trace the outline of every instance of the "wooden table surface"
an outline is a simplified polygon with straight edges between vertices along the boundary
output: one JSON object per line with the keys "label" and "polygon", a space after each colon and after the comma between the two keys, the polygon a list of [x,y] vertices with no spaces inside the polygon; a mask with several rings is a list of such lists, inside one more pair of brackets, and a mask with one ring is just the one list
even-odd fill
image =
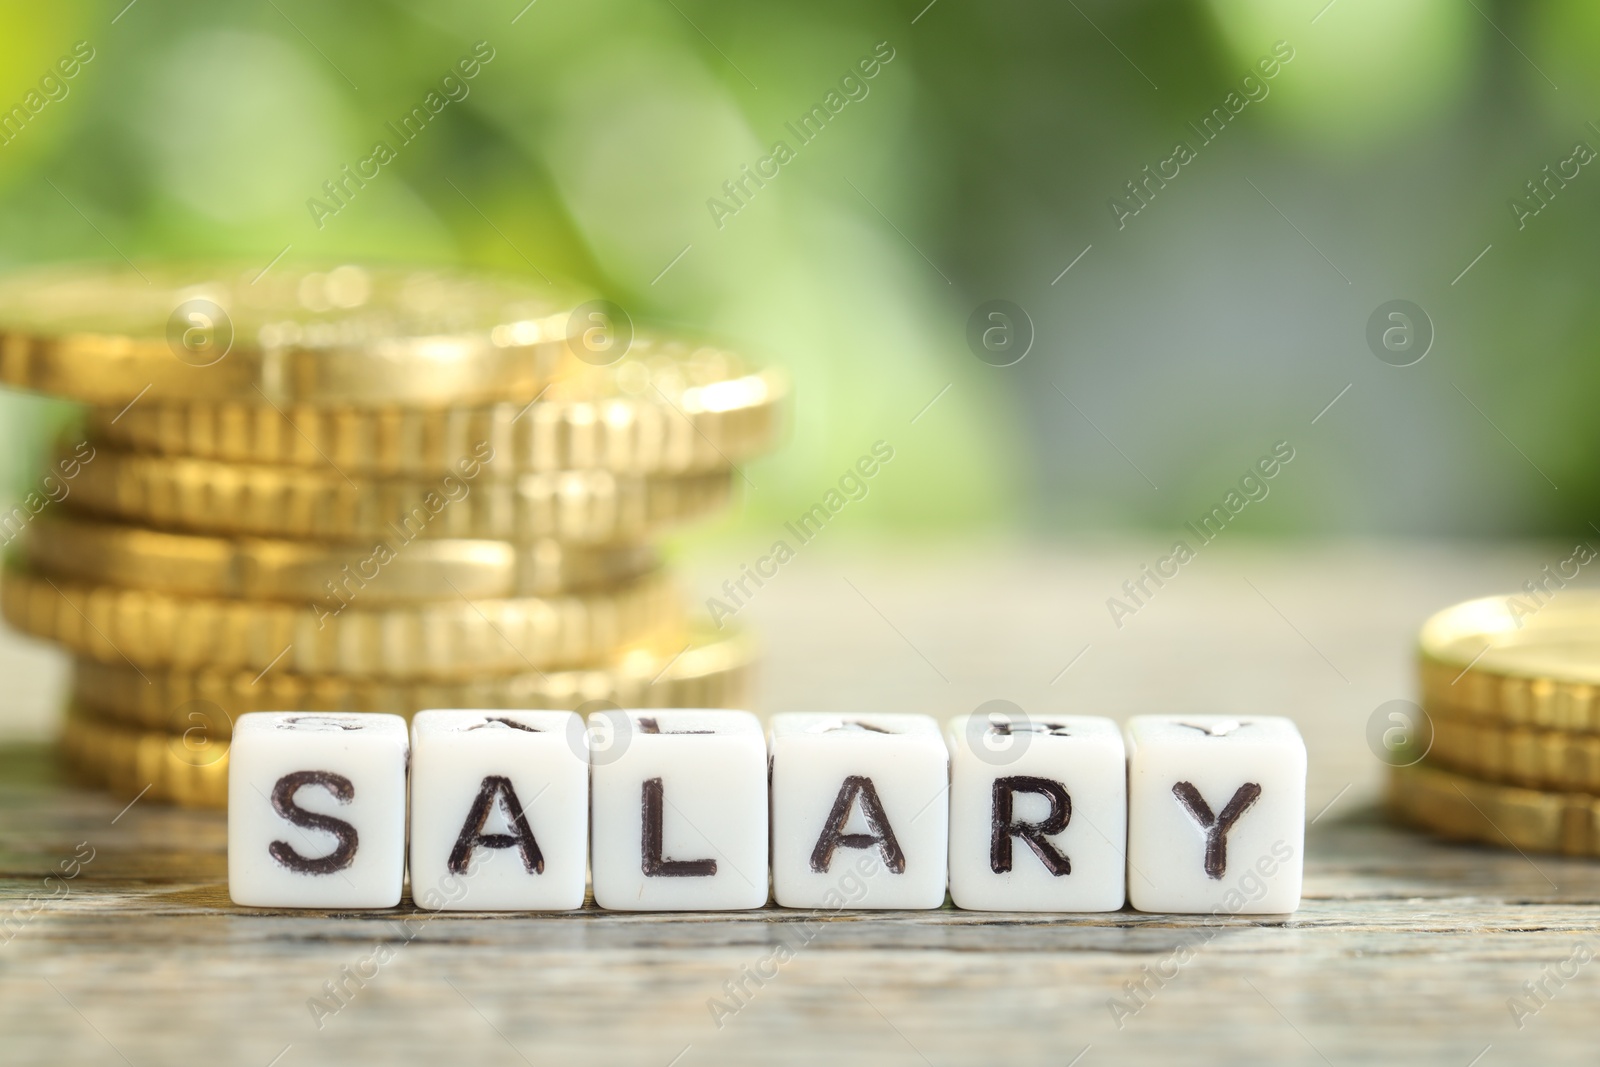
{"label": "wooden table surface", "polygon": [[[1365,744],[1366,719],[1386,699],[1414,696],[1409,651],[1417,625],[1430,611],[1461,598],[1514,588],[1558,556],[1554,545],[1487,551],[1440,546],[1346,545],[1273,548],[1214,545],[1118,630],[1104,603],[1161,545],[1049,552],[1001,543],[945,552],[807,547],[739,613],[766,645],[758,710],[904,710],[949,715],[1001,697],[1030,710],[1125,715],[1168,710],[1291,714],[1311,748],[1305,903],[1289,920],[1199,920],[1132,913],[1059,917],[939,911],[882,913],[578,914],[538,917],[393,911],[343,914],[242,911],[227,902],[224,819],[65,787],[44,744],[17,740],[0,749],[0,920],[65,859],[94,853],[65,894],[18,923],[0,950],[0,1063],[291,1065],[346,1062],[527,1064],[884,1063],[920,1064],[1281,1063],[1595,1064],[1600,1043],[1600,962],[1552,979],[1564,962],[1600,951],[1600,863],[1441,843],[1386,823],[1377,804],[1384,769]],[[38,650],[12,639],[1,650],[13,723],[36,723],[60,673]],[[709,1003],[783,942],[793,955],[732,1014],[715,1021]],[[371,976],[320,1021],[308,1005],[348,969]],[[744,559],[731,553],[695,566],[690,591],[705,597]],[[1150,990],[1136,1014],[1109,1009],[1132,981]]]}

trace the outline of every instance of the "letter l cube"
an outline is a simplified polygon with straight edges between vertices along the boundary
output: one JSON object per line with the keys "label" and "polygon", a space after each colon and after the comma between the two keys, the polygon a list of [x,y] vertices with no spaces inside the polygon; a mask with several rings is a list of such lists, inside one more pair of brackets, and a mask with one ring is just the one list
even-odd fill
{"label": "letter l cube", "polygon": [[768,899],[768,802],[765,743],[759,720],[745,711],[672,709],[599,712],[590,716],[591,858],[594,898],[599,907],[615,910],[733,910],[763,907]]}

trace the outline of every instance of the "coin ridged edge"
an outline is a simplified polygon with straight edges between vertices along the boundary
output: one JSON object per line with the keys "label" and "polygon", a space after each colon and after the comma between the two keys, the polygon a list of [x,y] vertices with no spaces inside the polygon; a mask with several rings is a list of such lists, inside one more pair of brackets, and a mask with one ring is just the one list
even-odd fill
{"label": "coin ridged edge", "polygon": [[278,710],[367,712],[408,715],[425,708],[573,709],[589,701],[607,701],[623,707],[733,707],[745,701],[754,651],[748,637],[736,635],[702,641],[682,651],[666,644],[627,651],[608,667],[480,677],[454,682],[408,681],[331,675],[309,676],[274,671],[259,679],[248,671],[181,671],[145,669],[143,678],[132,668],[79,657],[74,664],[73,700],[104,718],[149,729],[181,731],[198,725],[217,738],[230,736],[232,720],[248,712]]}
{"label": "coin ridged edge", "polygon": [[337,543],[265,538],[228,538],[52,515],[40,517],[26,529],[20,558],[31,568],[84,581],[144,589],[171,595],[311,603],[333,613],[357,598],[368,606],[435,600],[454,591],[469,597],[548,596],[623,583],[656,569],[660,560],[652,546],[637,544],[579,545],[546,539],[519,545],[493,539],[386,539]]}
{"label": "coin ridged edge", "polygon": [[[530,398],[576,364],[567,340],[569,311],[524,284],[473,272],[345,264],[328,271],[282,267],[270,275],[231,264],[167,264],[127,270],[89,265],[37,268],[0,277],[0,383],[93,404],[120,407],[138,400],[239,400],[276,405],[295,403],[440,405]],[[349,302],[308,300],[307,282],[325,283],[343,270],[356,272],[364,289]],[[196,328],[207,340],[198,350],[186,341]],[[182,315],[189,305],[200,305],[197,318]]]}
{"label": "coin ridged edge", "polygon": [[1453,715],[1448,709],[1426,708],[1432,725],[1432,741],[1427,757],[1442,766],[1480,778],[1538,789],[1600,793],[1600,735],[1506,725],[1475,716]]}
{"label": "coin ridged edge", "polygon": [[1447,837],[1531,851],[1590,856],[1600,855],[1600,799],[1590,794],[1550,792],[1482,781],[1425,763],[1392,769],[1389,792],[1389,808],[1402,821]]}
{"label": "coin ridged edge", "polygon": [[1600,732],[1600,685],[1502,674],[1442,662],[1423,654],[1419,664],[1421,688],[1425,703],[1456,708],[1468,713],[1494,718],[1515,725],[1593,733]]}
{"label": "coin ridged edge", "polygon": [[[119,797],[137,797],[193,808],[220,809],[227,807],[229,742],[209,738],[193,749],[182,735],[141,730],[108,721],[82,708],[70,706],[60,743],[67,767],[91,785],[103,786]],[[190,755],[179,756],[180,748]]]}
{"label": "coin ridged edge", "polygon": [[770,370],[713,383],[688,386],[673,397],[619,397],[425,409],[362,410],[300,406],[282,410],[255,404],[154,404],[119,412],[103,409],[90,414],[95,436],[131,450],[236,463],[312,466],[330,464],[353,475],[422,477],[446,472],[479,441],[491,446],[508,474],[594,468],[630,473],[682,473],[714,469],[743,461],[773,446],[781,430],[787,378]]}
{"label": "coin ridged edge", "polygon": [[521,542],[548,537],[587,543],[644,539],[670,524],[707,516],[730,503],[734,488],[731,470],[672,476],[621,475],[603,471],[568,471],[526,474],[511,478],[372,479],[354,483],[330,468],[279,467],[132,454],[103,447],[80,466],[66,498],[68,509],[100,517],[205,534],[348,540],[380,536],[482,538]]}
{"label": "coin ridged edge", "polygon": [[574,666],[603,661],[624,647],[676,625],[682,618],[671,583],[662,575],[652,575],[601,594],[471,601],[461,598],[417,606],[366,611],[354,607],[331,619],[292,605],[173,597],[147,591],[53,579],[8,564],[0,577],[0,609],[14,627],[94,658],[140,665],[205,666],[320,673],[452,678],[484,672]]}

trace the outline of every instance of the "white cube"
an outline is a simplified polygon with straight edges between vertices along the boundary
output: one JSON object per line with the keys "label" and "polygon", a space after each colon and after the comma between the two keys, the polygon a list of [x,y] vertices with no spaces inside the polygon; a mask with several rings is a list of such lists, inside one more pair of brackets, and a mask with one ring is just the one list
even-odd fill
{"label": "white cube", "polygon": [[947,736],[951,754],[949,886],[953,904],[966,910],[1098,912],[1120,910],[1125,898],[1127,815],[1127,769],[1121,728],[1109,718],[1078,716],[1029,717],[1020,713],[991,715],[980,712],[951,719]]}
{"label": "white cube", "polygon": [[775,898],[781,906],[802,908],[927,909],[942,906],[947,881],[949,754],[935,720],[923,715],[778,714],[771,722],[772,866]]}
{"label": "white cube", "polygon": [[1280,717],[1203,715],[1199,716],[1134,716],[1126,730],[1129,765],[1129,810],[1128,892],[1133,907],[1148,912],[1235,914],[1285,914],[1298,909],[1302,884],[1307,754],[1303,740],[1292,720]]}
{"label": "white cube", "polygon": [[601,712],[590,716],[591,750],[592,871],[594,898],[599,907],[615,910],[733,910],[763,907],[768,899],[768,803],[765,742],[758,719],[743,711],[674,709]]}
{"label": "white cube", "polygon": [[430,910],[565,910],[582,907],[586,888],[588,832],[588,781],[587,736],[581,718],[570,711],[429,710],[415,715],[412,728],[410,876],[412,900]]}
{"label": "white cube", "polygon": [[241,715],[234,725],[229,754],[228,844],[229,892],[235,904],[260,907],[383,908],[399,904],[404,876],[408,753],[406,722],[399,715],[259,712]]}

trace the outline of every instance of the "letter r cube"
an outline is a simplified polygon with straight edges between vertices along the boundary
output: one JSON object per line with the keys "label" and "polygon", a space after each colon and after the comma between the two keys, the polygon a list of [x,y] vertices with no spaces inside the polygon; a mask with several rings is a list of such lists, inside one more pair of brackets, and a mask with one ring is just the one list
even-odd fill
{"label": "letter r cube", "polygon": [[400,902],[405,859],[408,742],[406,723],[399,715],[259,712],[242,715],[235,724],[229,754],[228,869],[230,899],[244,906],[302,908],[387,908]]}
{"label": "letter r cube", "polygon": [[1126,725],[1129,771],[1128,894],[1133,907],[1144,912],[1235,914],[1286,914],[1298,909],[1302,882],[1307,757],[1304,743],[1293,721],[1280,716],[1135,716]]}
{"label": "letter r cube", "polygon": [[1107,717],[1036,715],[981,710],[951,720],[948,735],[951,757],[949,874],[951,899],[959,908],[992,911],[1097,912],[1121,910],[1125,901],[1127,814],[1127,775],[1122,729]]}

